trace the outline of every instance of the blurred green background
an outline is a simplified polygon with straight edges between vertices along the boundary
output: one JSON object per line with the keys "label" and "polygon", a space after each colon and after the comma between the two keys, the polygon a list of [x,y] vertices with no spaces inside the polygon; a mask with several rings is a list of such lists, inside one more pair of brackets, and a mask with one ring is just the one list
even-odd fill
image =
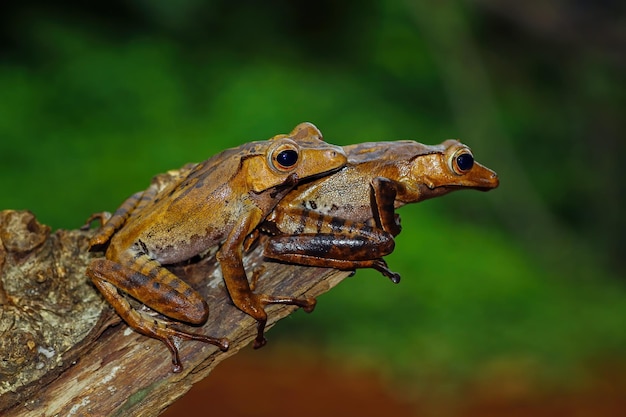
{"label": "blurred green background", "polygon": [[398,287],[371,271],[361,271],[321,298],[314,315],[296,314],[271,330],[271,344],[302,344],[331,357],[379,370],[408,386],[439,391],[453,390],[484,375],[514,374],[517,378],[568,385],[585,378],[595,365],[622,362],[626,351],[625,225],[623,176],[626,44],[624,3],[613,1],[506,2],[491,0],[305,2],[114,0],[104,3],[27,1],[0,5],[0,208],[29,209],[53,228],[78,228],[92,212],[115,209],[128,195],[147,186],[152,175],[206,158],[225,148],[287,132],[300,121],[313,121],[332,143],[342,145],[365,141],[411,139],[430,144],[457,137],[472,148],[477,160],[500,173],[501,188],[488,193],[465,191],[400,209],[404,230],[388,263],[404,277]]}

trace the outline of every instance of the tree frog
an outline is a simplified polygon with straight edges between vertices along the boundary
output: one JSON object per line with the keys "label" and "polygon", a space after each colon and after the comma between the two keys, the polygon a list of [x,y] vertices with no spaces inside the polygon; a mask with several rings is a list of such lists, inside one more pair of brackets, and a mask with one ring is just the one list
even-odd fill
{"label": "tree frog", "polygon": [[179,330],[162,320],[147,316],[133,308],[120,290],[171,319],[192,324],[202,324],[208,319],[209,309],[204,299],[191,287],[163,266],[184,261],[219,245],[216,255],[228,293],[237,307],[254,318],[258,322],[255,348],[265,344],[264,331],[267,318],[264,306],[275,303],[298,305],[309,313],[315,307],[315,300],[253,293],[250,288],[242,260],[242,243],[282,198],[301,180],[308,177],[327,174],[344,166],[347,161],[344,151],[339,147],[324,142],[320,131],[311,123],[301,123],[288,135],[278,135],[266,141],[251,142],[222,152],[194,166],[189,166],[163,183],[155,182],[144,192],[134,194],[122,205],[90,241],[92,249],[108,244],[104,258],[93,259],[86,273],[103,295],[130,327],[146,335],[163,341],[172,354],[173,371],[183,370],[174,338],[197,340],[215,345],[225,351],[228,347],[228,340]]}
{"label": "tree frog", "polygon": [[257,230],[273,235],[265,245],[264,256],[285,262],[350,270],[369,267],[377,269],[397,284],[401,276],[389,270],[382,257],[392,252],[395,244],[393,239],[401,230],[396,208],[446,194],[455,190],[472,189],[487,191],[500,185],[497,174],[475,161],[470,148],[456,140],[450,139],[438,145],[431,146],[412,141],[378,142],[364,143],[342,147],[348,156],[348,165],[331,175],[301,184],[287,194]]}

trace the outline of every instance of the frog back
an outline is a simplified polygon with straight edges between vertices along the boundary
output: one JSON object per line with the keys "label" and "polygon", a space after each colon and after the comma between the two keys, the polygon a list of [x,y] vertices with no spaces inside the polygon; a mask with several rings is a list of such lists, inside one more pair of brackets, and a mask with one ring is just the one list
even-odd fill
{"label": "frog back", "polygon": [[348,163],[344,168],[333,174],[310,182],[303,183],[285,197],[281,203],[281,207],[302,208],[333,216],[352,219],[358,221],[364,221],[372,217],[371,202],[371,181],[377,177],[384,177],[398,182],[410,174],[411,161],[418,156],[432,153],[441,152],[441,145],[429,146],[413,141],[407,140],[402,141],[367,142],[342,147],[348,156]]}
{"label": "frog back", "polygon": [[237,148],[228,149],[196,165],[180,180],[169,184],[160,191],[153,201],[133,216],[132,220],[114,235],[111,241],[112,252],[118,251],[140,244],[146,249],[153,258],[164,264],[169,264],[186,260],[222,242],[236,222],[254,208],[249,203],[246,187],[246,176],[241,174],[240,165],[245,156],[258,154],[259,144],[252,141]]}

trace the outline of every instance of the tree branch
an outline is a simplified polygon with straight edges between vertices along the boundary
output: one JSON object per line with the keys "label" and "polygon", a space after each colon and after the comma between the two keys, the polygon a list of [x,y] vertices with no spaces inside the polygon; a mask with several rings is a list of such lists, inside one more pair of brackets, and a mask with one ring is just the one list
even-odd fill
{"label": "tree branch", "polygon": [[[102,255],[87,253],[87,244],[92,232],[79,230],[50,232],[50,228],[39,224],[30,212],[0,211],[0,413],[6,417],[91,415],[106,416],[156,416],[190,389],[193,384],[207,376],[216,365],[248,344],[256,336],[256,322],[233,305],[224,287],[219,267],[212,255],[195,263],[173,267],[173,272],[188,282],[204,296],[212,310],[207,324],[193,330],[209,335],[229,338],[231,344],[228,352],[221,352],[214,346],[192,341],[181,341],[180,353],[184,368],[180,374],[171,373],[170,353],[161,342],[141,335],[129,329],[109,307],[90,283],[84,272],[91,258]],[[259,280],[256,291],[270,294],[316,297],[338,284],[350,272],[265,262],[257,247],[244,260],[248,274],[262,264],[265,269]],[[268,306],[268,328],[295,310],[293,306]]]}

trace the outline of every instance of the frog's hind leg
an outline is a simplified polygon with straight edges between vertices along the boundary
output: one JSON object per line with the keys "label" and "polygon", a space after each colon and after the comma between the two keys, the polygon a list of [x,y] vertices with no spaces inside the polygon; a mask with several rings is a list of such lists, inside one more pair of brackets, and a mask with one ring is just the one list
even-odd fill
{"label": "frog's hind leg", "polygon": [[[364,224],[355,224],[342,233],[305,233],[297,235],[283,235],[271,237],[266,243],[263,253],[265,257],[289,263],[311,266],[328,267],[344,270],[353,270],[363,268],[374,268],[395,283],[400,282],[400,275],[390,270],[382,257],[388,255],[394,250],[395,242],[392,235],[380,229],[369,227]],[[329,224],[339,223],[345,220],[330,218]]]}
{"label": "frog's hind leg", "polygon": [[[399,283],[401,279],[400,274],[391,270],[385,260],[381,258],[362,260],[351,260],[339,259],[319,258],[315,256],[311,256],[306,254],[284,254],[276,255],[265,253],[263,254],[268,257],[276,260],[293,264],[339,269],[345,271],[354,271],[357,269],[371,268],[376,270],[395,284]],[[254,276],[259,275],[263,272],[254,270]]]}
{"label": "frog's hind leg", "polygon": [[145,335],[163,341],[172,354],[173,372],[181,372],[182,366],[177,348],[174,342],[175,338],[200,341],[212,344],[223,350],[228,350],[228,340],[221,338],[215,338],[200,334],[183,331],[170,326],[168,322],[140,312],[133,308],[125,297],[119,293],[118,289],[130,295],[151,308],[173,319],[195,324],[202,324],[208,317],[208,307],[200,295],[183,281],[145,255],[141,255],[137,264],[141,272],[139,272],[107,259],[97,259],[92,261],[86,273],[106,299],[130,327]]}

